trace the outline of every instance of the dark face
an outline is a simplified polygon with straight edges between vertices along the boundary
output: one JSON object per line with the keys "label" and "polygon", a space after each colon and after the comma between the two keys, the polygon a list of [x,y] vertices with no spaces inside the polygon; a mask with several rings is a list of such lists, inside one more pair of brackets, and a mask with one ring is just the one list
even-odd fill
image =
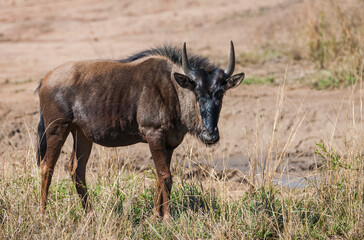
{"label": "dark face", "polygon": [[181,87],[186,88],[192,91],[198,104],[202,121],[201,129],[199,129],[199,138],[206,144],[213,144],[219,141],[218,121],[222,105],[222,101],[224,94],[227,90],[240,84],[244,77],[244,72],[227,78],[223,70],[217,69],[211,73],[207,73],[204,71],[195,71],[192,79],[184,75],[177,73],[173,74],[177,82]]}

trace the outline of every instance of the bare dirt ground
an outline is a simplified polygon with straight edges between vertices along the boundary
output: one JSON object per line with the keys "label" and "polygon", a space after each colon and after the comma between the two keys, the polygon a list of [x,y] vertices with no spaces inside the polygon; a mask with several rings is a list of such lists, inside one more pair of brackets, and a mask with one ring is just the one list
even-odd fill
{"label": "bare dirt ground", "polygon": [[[181,45],[185,40],[192,52],[206,56],[224,67],[229,53],[229,41],[234,40],[237,54],[251,51],[265,44],[293,46],[295,39],[290,37],[303,27],[305,5],[302,1],[283,0],[181,1],[160,0],[144,1],[110,1],[82,0],[48,1],[31,0],[27,1],[0,1],[0,175],[6,174],[8,164],[22,168],[23,160],[34,157],[35,137],[39,114],[38,107],[38,97],[33,93],[39,81],[49,70],[66,61],[89,59],[119,59],[146,48],[165,43]],[[228,93],[225,97],[219,125],[221,137],[219,145],[207,148],[191,136],[187,136],[183,143],[176,151],[173,161],[192,167],[201,164],[219,169],[238,169],[244,173],[249,173],[249,161],[256,161],[261,168],[268,157],[284,156],[280,170],[299,175],[306,175],[320,164],[314,154],[315,144],[323,140],[336,146],[343,151],[346,138],[352,131],[350,123],[361,118],[363,114],[357,114],[361,101],[360,87],[327,91],[318,91],[296,84],[295,80],[309,78],[313,67],[303,61],[292,61],[283,57],[278,57],[258,64],[238,65],[236,71],[244,71],[247,76],[275,76],[275,85],[242,85]],[[133,146],[107,152],[108,156],[116,153],[121,164],[128,162],[140,169],[152,164],[147,144],[138,144]],[[97,163],[106,150],[96,145],[89,165],[90,169],[97,167]],[[57,168],[61,172],[71,149],[71,141],[67,141]],[[241,179],[232,174],[231,178]]]}

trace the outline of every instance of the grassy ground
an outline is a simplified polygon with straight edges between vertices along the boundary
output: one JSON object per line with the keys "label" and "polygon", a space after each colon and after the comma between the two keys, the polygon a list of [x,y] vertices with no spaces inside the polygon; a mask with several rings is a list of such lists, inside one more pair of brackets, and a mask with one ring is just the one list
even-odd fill
{"label": "grassy ground", "polygon": [[231,182],[217,177],[212,171],[209,178],[201,181],[194,178],[187,178],[182,168],[176,167],[171,199],[173,222],[165,223],[153,218],[152,213],[155,175],[153,169],[139,173],[122,169],[107,169],[108,174],[89,177],[89,190],[93,207],[91,212],[85,215],[70,178],[55,177],[50,189],[47,211],[43,216],[40,211],[40,182],[39,171],[32,156],[26,159],[22,170],[9,168],[6,175],[0,179],[0,239],[124,239],[235,239],[239,238],[250,239],[300,239],[304,238],[315,239],[364,239],[364,164],[360,149],[363,149],[363,139],[356,138],[347,145],[346,151],[341,155],[322,142],[317,144],[316,154],[324,164],[317,173],[319,181],[314,181],[302,188],[294,189],[283,188],[270,181],[264,181],[260,184],[247,185],[243,183],[231,190]]}

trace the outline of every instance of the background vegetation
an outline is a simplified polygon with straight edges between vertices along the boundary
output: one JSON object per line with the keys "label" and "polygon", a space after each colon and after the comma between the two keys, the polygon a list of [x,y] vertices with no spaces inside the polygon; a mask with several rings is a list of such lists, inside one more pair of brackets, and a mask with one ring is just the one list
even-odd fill
{"label": "background vegetation", "polygon": [[[323,1],[311,1],[307,0],[305,3],[305,17],[302,29],[290,34],[290,42],[275,44],[270,42],[269,39],[250,52],[241,53],[238,57],[238,63],[244,66],[260,65],[269,62],[289,59],[293,62],[305,62],[314,68],[309,78],[297,79],[300,83],[307,84],[312,87],[318,89],[330,89],[350,86],[363,74],[364,54],[364,2],[360,0],[344,1],[337,1],[333,0]],[[264,76],[261,78],[273,78],[274,83],[274,76]],[[260,77],[258,83],[262,82]],[[264,81],[271,84],[271,81]]]}

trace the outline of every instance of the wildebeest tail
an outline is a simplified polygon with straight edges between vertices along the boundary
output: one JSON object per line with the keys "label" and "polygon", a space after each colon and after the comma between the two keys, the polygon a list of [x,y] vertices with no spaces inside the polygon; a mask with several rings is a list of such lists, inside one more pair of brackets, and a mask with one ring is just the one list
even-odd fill
{"label": "wildebeest tail", "polygon": [[41,81],[35,90],[34,93],[38,93],[40,89],[41,85]]}
{"label": "wildebeest tail", "polygon": [[46,151],[47,148],[46,135],[42,111],[40,108],[40,121],[38,125],[38,138],[37,157],[37,162],[38,166],[40,165],[40,161],[44,158]]}

